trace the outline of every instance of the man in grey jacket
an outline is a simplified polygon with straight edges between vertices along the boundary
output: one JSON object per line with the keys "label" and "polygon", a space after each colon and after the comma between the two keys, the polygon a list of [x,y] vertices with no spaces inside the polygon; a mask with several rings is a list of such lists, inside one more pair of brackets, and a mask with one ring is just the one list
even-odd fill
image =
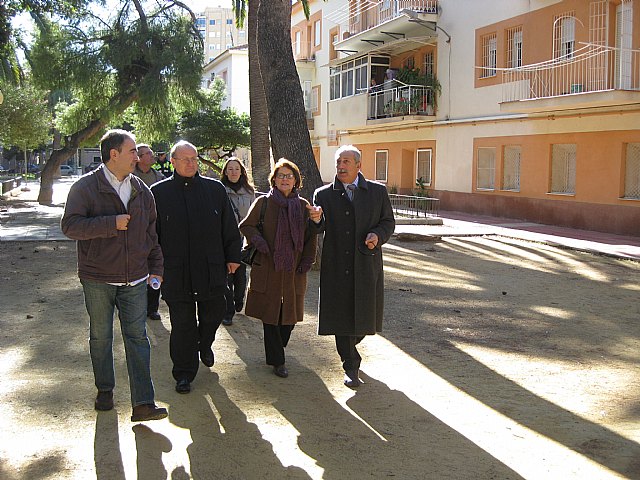
{"label": "man in grey jacket", "polygon": [[314,207],[309,207],[311,220],[315,222],[317,230],[324,233],[320,280],[319,322],[318,331],[319,335],[335,335],[336,346],[345,372],[344,384],[352,389],[363,383],[359,376],[361,357],[356,346],[368,335],[374,335],[382,329],[384,301],[384,283],[382,245],[389,240],[394,230],[395,222],[389,196],[384,185],[366,179],[360,171],[361,153],[354,145],[346,145],[336,150],[336,173],[334,182],[316,190],[314,196]]}
{"label": "man in grey jacket", "polygon": [[78,273],[83,288],[86,308],[90,319],[90,350],[97,393],[95,409],[101,411],[112,410],[115,379],[113,355],[113,329],[114,311],[117,306],[124,340],[133,410],[131,420],[135,422],[161,419],[167,416],[167,409],[155,406],[154,389],[150,372],[150,346],[146,331],[147,283],[155,279],[162,283],[163,259],[155,230],[156,214],[154,199],[148,187],[138,178],[131,175],[138,161],[135,137],[125,130],[110,130],[101,139],[100,147],[103,164],[95,170],[83,176],[71,187],[61,222],[63,234],[77,241]]}

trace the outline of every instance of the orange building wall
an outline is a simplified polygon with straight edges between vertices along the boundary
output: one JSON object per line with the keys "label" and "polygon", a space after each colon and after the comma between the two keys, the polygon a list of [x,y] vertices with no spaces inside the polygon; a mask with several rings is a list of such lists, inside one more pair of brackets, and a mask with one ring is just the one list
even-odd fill
{"label": "orange building wall", "polygon": [[[634,205],[640,208],[640,202],[620,199],[623,187],[624,151],[626,143],[640,142],[640,129],[623,131],[572,133],[544,135],[483,138],[474,139],[473,190],[481,195],[501,195],[534,198],[543,198],[560,201],[626,205]],[[553,144],[576,144],[576,195],[561,195],[549,193],[551,170],[551,152]],[[505,145],[521,145],[521,155],[520,192],[500,191],[502,173],[502,150]],[[476,190],[477,149],[481,147],[496,147],[495,178],[496,189],[492,191]]]}

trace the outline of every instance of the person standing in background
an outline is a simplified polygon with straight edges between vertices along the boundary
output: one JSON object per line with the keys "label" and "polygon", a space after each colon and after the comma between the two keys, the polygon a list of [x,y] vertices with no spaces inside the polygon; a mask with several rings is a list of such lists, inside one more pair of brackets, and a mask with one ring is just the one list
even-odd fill
{"label": "person standing in background", "polygon": [[[221,175],[221,180],[227,191],[234,212],[238,223],[248,214],[249,209],[255,198],[255,190],[249,181],[246,169],[237,157],[230,157],[224,164]],[[227,282],[228,289],[226,293],[227,310],[222,321],[223,325],[228,326],[232,325],[234,313],[242,311],[244,304],[247,281],[246,270],[246,265],[241,264],[234,273],[228,275]]]}
{"label": "person standing in background", "polygon": [[[163,174],[151,167],[155,162],[154,153],[148,144],[139,144],[136,146],[139,159],[133,174],[139,178],[149,187],[166,177]],[[161,317],[158,311],[159,307],[160,292],[159,288],[153,288],[151,284],[147,286],[147,317],[152,320],[160,320]]]}

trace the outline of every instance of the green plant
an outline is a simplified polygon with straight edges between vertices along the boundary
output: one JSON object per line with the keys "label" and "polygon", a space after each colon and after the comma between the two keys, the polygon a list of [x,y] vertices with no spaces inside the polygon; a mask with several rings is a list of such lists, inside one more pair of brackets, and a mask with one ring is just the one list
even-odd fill
{"label": "green plant", "polygon": [[396,79],[401,82],[408,85],[419,85],[428,87],[431,89],[433,97],[433,103],[434,109],[437,105],[437,99],[441,91],[441,86],[435,75],[429,74],[425,75],[421,73],[419,68],[413,68],[403,67],[398,70]]}
{"label": "green plant", "polygon": [[430,196],[425,180],[421,176],[420,178],[416,179],[415,186],[416,184],[417,190],[414,192],[416,196],[429,198]]}
{"label": "green plant", "polygon": [[392,185],[388,188],[390,194],[397,194],[398,192],[398,186],[395,184]]}

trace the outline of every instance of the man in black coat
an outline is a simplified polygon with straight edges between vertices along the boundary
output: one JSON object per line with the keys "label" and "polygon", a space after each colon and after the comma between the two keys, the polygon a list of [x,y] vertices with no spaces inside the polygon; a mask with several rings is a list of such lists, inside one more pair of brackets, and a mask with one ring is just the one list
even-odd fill
{"label": "man in black coat", "polygon": [[158,216],[156,223],[159,241],[165,260],[164,280],[162,284],[162,296],[169,308],[171,326],[170,353],[173,364],[172,374],[176,382],[176,392],[188,393],[198,370],[198,353],[204,366],[210,367],[214,365],[213,340],[226,310],[225,296],[227,273],[234,273],[240,264],[241,239],[234,214],[224,186],[219,181],[198,175],[198,150],[190,143],[181,140],[171,149],[170,160],[174,168],[174,175],[152,186],[152,191],[155,197]]}
{"label": "man in black coat", "polygon": [[381,246],[389,240],[395,228],[395,222],[389,197],[385,186],[368,180],[360,172],[361,152],[350,144],[336,150],[336,176],[333,183],[317,189],[314,195],[314,207],[310,207],[310,217],[324,235],[320,282],[319,325],[318,334],[323,335],[335,335],[337,349],[345,371],[344,385],[354,388],[360,385],[359,371],[361,359],[356,346],[367,335],[373,335],[382,330],[384,297],[383,264]]}

